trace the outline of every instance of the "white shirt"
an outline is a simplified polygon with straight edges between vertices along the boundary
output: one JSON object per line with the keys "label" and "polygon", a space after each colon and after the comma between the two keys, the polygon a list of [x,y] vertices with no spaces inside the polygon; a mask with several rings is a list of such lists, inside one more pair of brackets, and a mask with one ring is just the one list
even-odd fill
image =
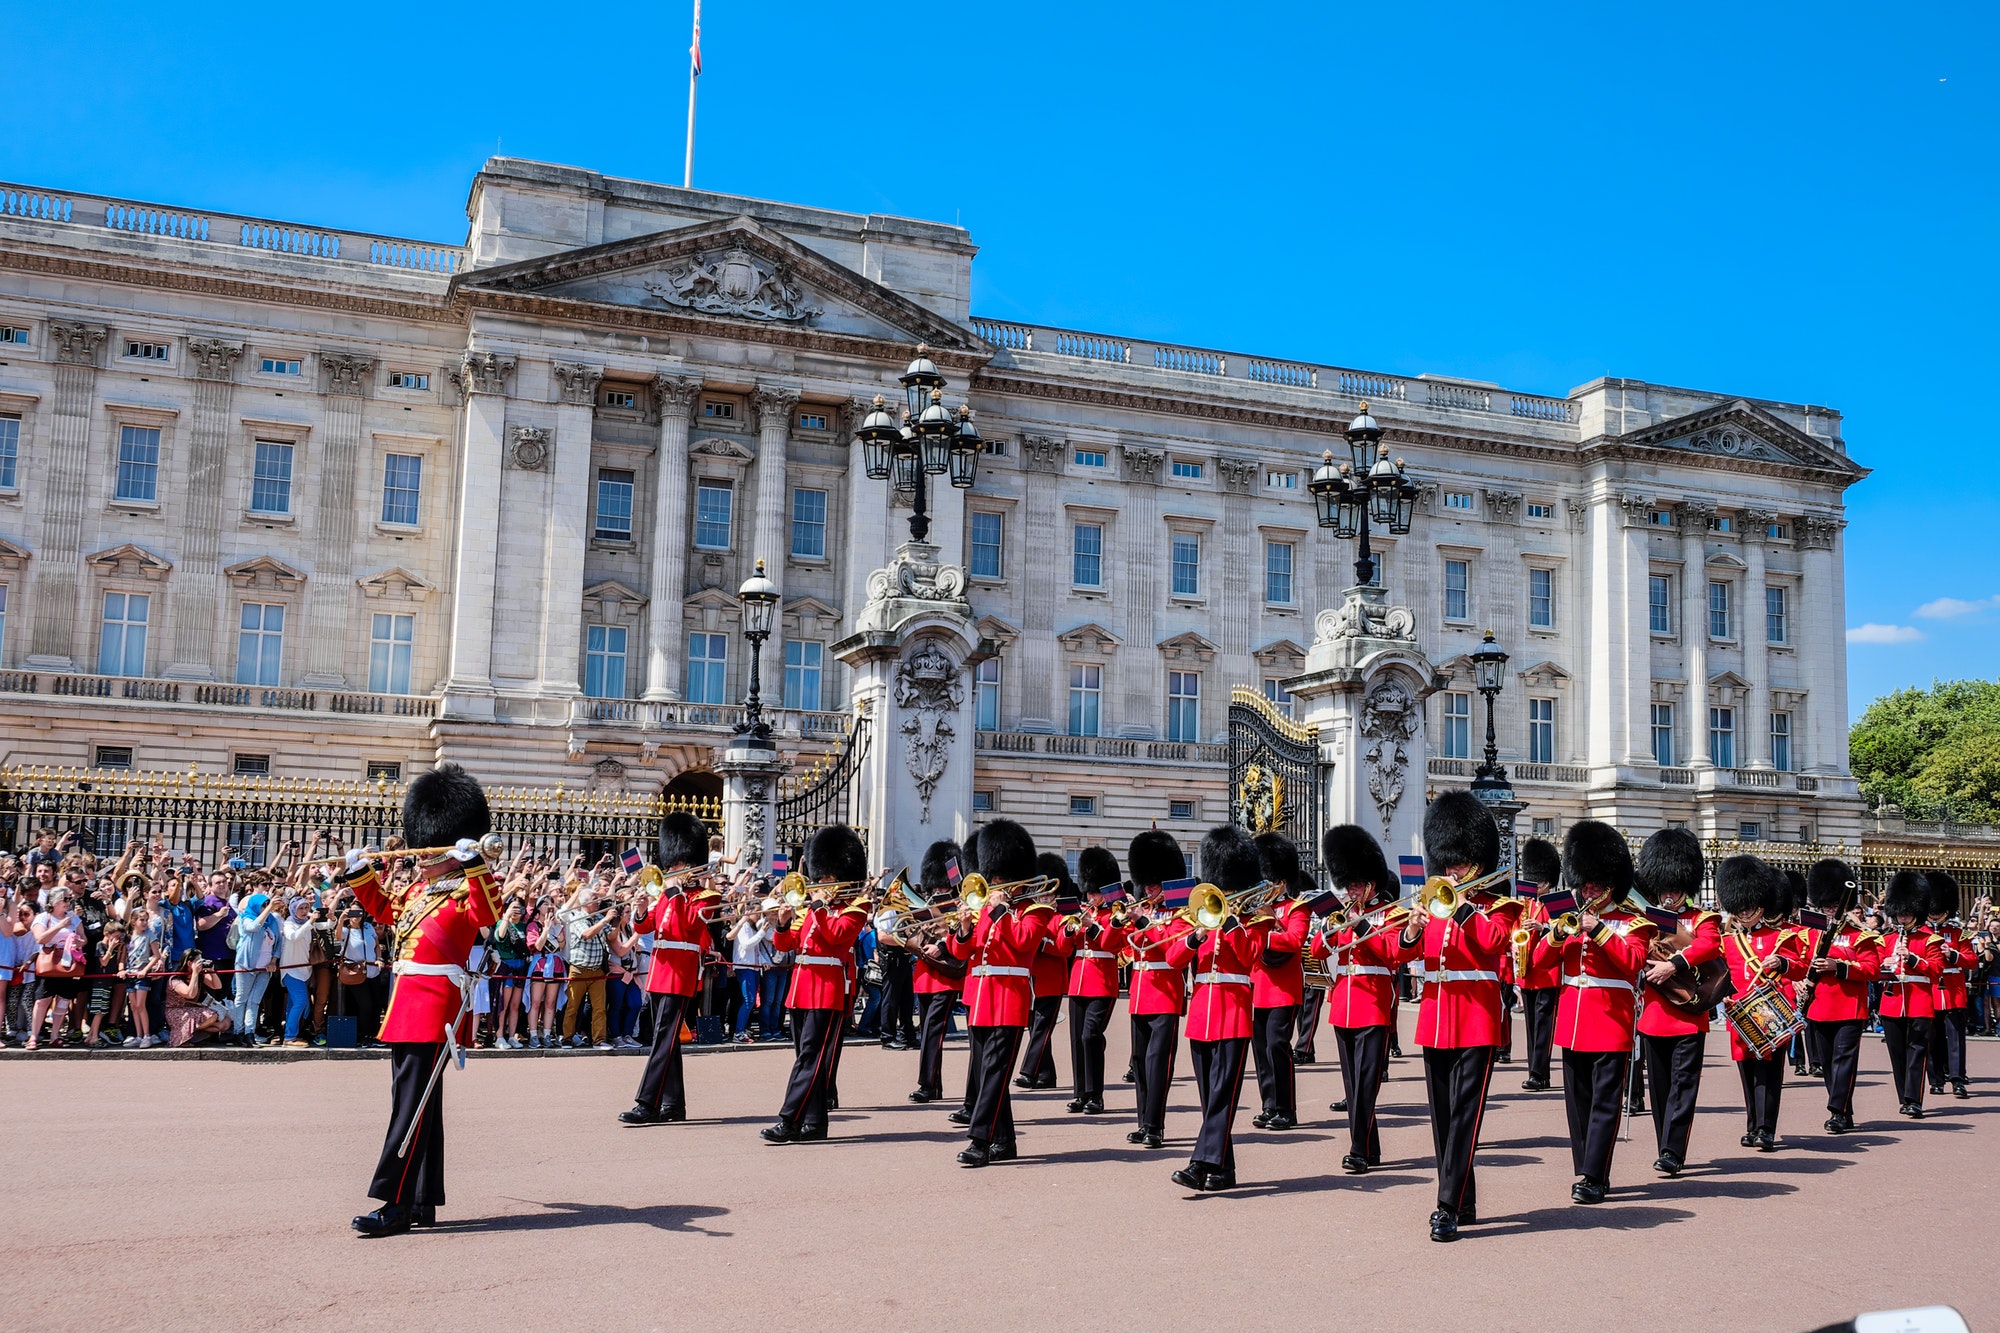
{"label": "white shirt", "polygon": [[773,928],[768,922],[759,926],[746,919],[737,924],[729,936],[733,942],[733,962],[740,966],[755,966],[768,965],[773,961],[770,943],[774,933]]}
{"label": "white shirt", "polygon": [[310,918],[302,921],[287,916],[282,923],[282,944],[280,952],[281,970],[299,973],[302,980],[310,962],[313,928],[314,924]]}

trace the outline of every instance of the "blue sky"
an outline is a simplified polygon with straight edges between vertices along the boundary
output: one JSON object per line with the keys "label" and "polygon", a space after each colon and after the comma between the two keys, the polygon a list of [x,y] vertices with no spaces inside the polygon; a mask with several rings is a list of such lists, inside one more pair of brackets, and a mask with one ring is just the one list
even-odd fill
{"label": "blue sky", "polygon": [[[1996,109],[1995,12],[1976,5],[1707,4],[1627,5],[1053,4],[901,6],[707,0],[696,185],[743,194],[964,223],[980,245],[974,308],[983,313],[1406,373],[1440,371],[1555,395],[1602,373],[1838,407],[1852,453],[1875,474],[1850,493],[1847,570],[1853,708],[1897,686],[2000,671],[2000,562],[1994,561]],[[0,179],[448,241],[461,239],[469,177],[495,149],[639,178],[681,179],[690,1],[563,10],[491,0],[475,9],[257,6],[209,15],[150,5],[9,5]]]}

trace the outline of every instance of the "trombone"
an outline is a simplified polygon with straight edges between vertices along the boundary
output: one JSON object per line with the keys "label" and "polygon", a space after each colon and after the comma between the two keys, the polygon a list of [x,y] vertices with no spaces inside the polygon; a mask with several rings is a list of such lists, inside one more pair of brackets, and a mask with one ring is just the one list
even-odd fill
{"label": "trombone", "polygon": [[[391,860],[443,855],[457,850],[455,845],[421,848],[399,848],[388,850],[369,847],[358,850],[355,855],[365,860]],[[477,850],[482,858],[491,865],[506,855],[506,842],[504,836],[490,831],[477,840]],[[324,859],[311,863],[315,865],[346,866],[345,857]]]}
{"label": "trombone", "polygon": [[1391,915],[1401,909],[1406,912],[1413,910],[1427,917],[1443,919],[1453,916],[1469,895],[1510,877],[1512,872],[1509,867],[1495,870],[1455,886],[1444,876],[1431,877],[1417,890],[1385,906],[1372,909],[1357,920],[1366,920],[1379,914],[1384,918],[1382,923],[1341,947],[1351,949],[1395,927],[1400,929],[1402,922]]}
{"label": "trombone", "polygon": [[1269,908],[1277,902],[1287,887],[1283,881],[1265,881],[1248,889],[1227,894],[1209,882],[1197,884],[1190,892],[1189,903],[1177,915],[1203,931],[1220,928],[1231,916],[1255,918],[1267,914]]}

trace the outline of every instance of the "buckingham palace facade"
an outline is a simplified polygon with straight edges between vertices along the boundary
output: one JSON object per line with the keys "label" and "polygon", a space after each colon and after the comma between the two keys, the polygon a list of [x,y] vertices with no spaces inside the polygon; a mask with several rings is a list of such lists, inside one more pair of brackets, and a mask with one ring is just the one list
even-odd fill
{"label": "buckingham palace facade", "polygon": [[986,439],[974,487],[934,495],[932,541],[965,566],[989,656],[977,666],[976,814],[1006,812],[1049,840],[1119,842],[1153,823],[1188,839],[1227,813],[1223,741],[1231,687],[1248,686],[1284,709],[1319,614],[1353,581],[1354,548],[1319,531],[1305,483],[1364,399],[1425,487],[1409,534],[1381,540],[1380,582],[1416,614],[1420,644],[1449,679],[1426,703],[1432,788],[1465,784],[1484,750],[1485,717],[1467,656],[1489,628],[1512,657],[1496,716],[1499,749],[1538,832],[1592,813],[1640,835],[1671,821],[1723,839],[1858,841],[1862,812],[1848,768],[1842,536],[1845,488],[1860,478],[1833,410],[1607,377],[1550,398],[1443,375],[1408,377],[979,318],[969,308],[975,245],[960,227],[758,201],[495,157],[471,183],[465,244],[448,246],[36,188],[0,185],[0,764],[176,769],[355,779],[456,757],[491,782],[704,793],[749,683],[735,591],[762,558],[782,598],[761,671],[781,747],[802,767],[841,742],[849,685],[832,654],[905,526],[888,485],[865,478],[854,428],[923,343]]}

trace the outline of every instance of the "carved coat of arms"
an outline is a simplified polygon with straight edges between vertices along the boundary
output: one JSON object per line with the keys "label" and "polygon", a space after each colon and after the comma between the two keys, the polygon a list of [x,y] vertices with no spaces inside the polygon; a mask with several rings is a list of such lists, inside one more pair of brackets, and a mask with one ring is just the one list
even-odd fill
{"label": "carved coat of arms", "polygon": [[1282,775],[1257,763],[1247,765],[1237,791],[1237,823],[1253,834],[1276,830],[1281,825],[1284,814],[1285,785]]}
{"label": "carved coat of arms", "polygon": [[1391,678],[1380,680],[1365,695],[1360,721],[1363,760],[1368,766],[1367,788],[1382,821],[1384,837],[1388,836],[1392,815],[1404,792],[1408,761],[1407,743],[1415,736],[1418,720],[1416,699],[1400,681]]}
{"label": "carved coat of arms", "polygon": [[791,276],[788,266],[763,259],[740,247],[692,256],[665,269],[660,280],[644,282],[645,291],[666,304],[704,312],[774,322],[807,323],[824,311]]}
{"label": "carved coat of arms", "polygon": [[933,792],[946,771],[950,747],[956,733],[954,720],[965,698],[957,663],[934,643],[927,642],[897,667],[894,684],[894,702],[905,714],[900,726],[904,738],[906,767],[915,781],[921,803],[920,823],[929,823]]}

